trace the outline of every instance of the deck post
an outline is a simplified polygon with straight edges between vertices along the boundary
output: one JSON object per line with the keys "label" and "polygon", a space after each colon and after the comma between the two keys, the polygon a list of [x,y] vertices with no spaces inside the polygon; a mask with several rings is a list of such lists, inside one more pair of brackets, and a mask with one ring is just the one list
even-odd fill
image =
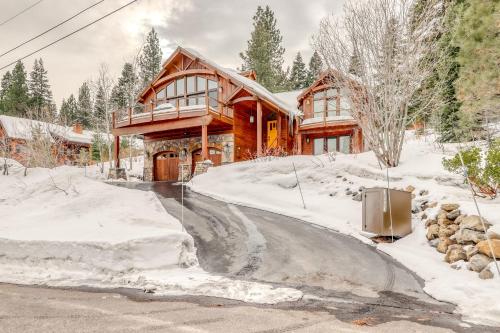
{"label": "deck post", "polygon": [[280,148],[281,146],[281,142],[282,128],[281,130],[282,122],[282,117],[280,112],[278,110],[277,127],[277,148]]}
{"label": "deck post", "polygon": [[115,169],[121,168],[120,167],[120,161],[119,157],[120,145],[120,138],[119,136],[115,136],[114,141],[114,151]]}
{"label": "deck post", "polygon": [[257,121],[257,157],[261,157],[262,155],[262,108],[261,101],[257,99],[257,115],[256,113]]}
{"label": "deck post", "polygon": [[302,134],[299,132],[297,136],[297,154],[300,155],[302,154]]}
{"label": "deck post", "polygon": [[202,157],[203,161],[209,159],[208,150],[208,125],[204,124],[202,126]]}

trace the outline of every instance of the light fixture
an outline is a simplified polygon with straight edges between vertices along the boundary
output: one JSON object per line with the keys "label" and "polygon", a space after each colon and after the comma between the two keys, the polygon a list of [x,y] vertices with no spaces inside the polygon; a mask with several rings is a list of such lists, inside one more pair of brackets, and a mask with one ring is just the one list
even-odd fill
{"label": "light fixture", "polygon": [[310,142],[310,138],[308,137],[306,137],[306,141],[309,145]]}
{"label": "light fixture", "polygon": [[252,115],[250,115],[250,123],[254,123],[254,116]]}
{"label": "light fixture", "polygon": [[221,86],[220,85],[218,90],[220,94],[221,93],[223,92],[223,87]]}

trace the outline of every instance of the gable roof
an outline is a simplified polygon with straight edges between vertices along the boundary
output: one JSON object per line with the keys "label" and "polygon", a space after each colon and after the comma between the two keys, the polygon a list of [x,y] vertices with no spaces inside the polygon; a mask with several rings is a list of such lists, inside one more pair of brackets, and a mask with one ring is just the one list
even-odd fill
{"label": "gable roof", "polygon": [[[200,62],[213,69],[220,75],[229,79],[238,85],[243,86],[246,90],[260,98],[274,105],[281,110],[293,116],[298,112],[298,111],[295,105],[290,105],[286,102],[282,100],[257,82],[240,74],[238,71],[218,65],[217,63],[209,59],[194,49],[188,48],[184,48],[179,46],[163,64],[163,69],[152,82],[156,82],[164,74],[166,65],[172,61],[179,53],[181,53],[191,58],[199,60]],[[148,86],[141,94],[141,96],[152,87]]]}
{"label": "gable roof", "polygon": [[16,139],[27,140],[33,140],[33,129],[39,131],[41,135],[51,139],[55,136],[61,137],[63,139],[68,142],[88,145],[92,143],[94,132],[85,130],[81,134],[74,132],[72,127],[63,126],[51,123],[43,122],[24,118],[0,115],[0,125],[4,130],[7,137]]}

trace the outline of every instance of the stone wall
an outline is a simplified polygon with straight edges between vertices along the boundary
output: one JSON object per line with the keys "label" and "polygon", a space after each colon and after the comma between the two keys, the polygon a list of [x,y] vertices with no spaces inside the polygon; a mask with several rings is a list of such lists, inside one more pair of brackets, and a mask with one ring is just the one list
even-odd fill
{"label": "stone wall", "polygon": [[[192,137],[180,139],[162,140],[144,142],[144,181],[153,181],[153,172],[154,156],[161,152],[168,151],[172,151],[179,154],[180,162],[191,165],[193,152],[201,148],[201,136],[199,137]],[[209,148],[214,148],[219,149],[222,153],[222,164],[234,162],[234,134],[221,134],[219,135],[209,135],[208,138]]]}

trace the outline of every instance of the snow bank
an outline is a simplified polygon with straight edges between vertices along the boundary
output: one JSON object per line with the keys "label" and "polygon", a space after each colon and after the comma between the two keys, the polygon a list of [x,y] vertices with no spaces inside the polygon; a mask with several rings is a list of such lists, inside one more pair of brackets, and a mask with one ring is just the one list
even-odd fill
{"label": "snow bank", "polygon": [[[362,187],[386,186],[386,169],[381,169],[372,152],[353,155],[337,154],[334,159],[328,156],[294,156],[269,160],[250,161],[209,169],[207,173],[194,178],[189,185],[193,190],[222,200],[291,216],[353,236],[367,243],[372,243],[361,231],[362,205],[346,194],[346,190],[357,190]],[[424,290],[439,300],[451,302],[458,305],[457,309],[470,321],[490,325],[500,325],[500,296],[499,279],[480,280],[475,273],[462,269],[456,272],[443,259],[444,255],[437,252],[427,242],[424,223],[415,215],[412,234],[392,244],[379,244],[378,248],[387,253],[425,279],[426,283]],[[417,196],[414,201],[425,200],[443,202],[447,201],[459,203],[463,212],[467,214],[476,214],[470,194],[464,185],[462,177],[444,170],[441,163],[443,156],[451,156],[456,153],[456,145],[435,146],[433,137],[416,138],[413,132],[408,132],[399,167],[389,169],[391,187],[404,188],[409,185],[416,187]],[[481,213],[499,230],[500,222],[500,199],[491,200],[480,200]],[[304,210],[293,166],[295,165],[306,205]],[[420,190],[428,190],[429,194],[419,195]]]}
{"label": "snow bank", "polygon": [[208,274],[199,267],[192,237],[184,231],[180,223],[166,212],[154,193],[134,190],[113,186],[85,176],[82,168],[65,166],[50,170],[41,168],[28,169],[28,175],[24,177],[24,169],[9,161],[13,165],[10,176],[0,176],[0,281],[9,283],[42,284],[61,286],[76,286],[152,288],[161,294],[174,295],[190,294],[223,297],[261,303],[271,303],[296,300],[302,296],[301,292],[291,289],[233,280]]}

